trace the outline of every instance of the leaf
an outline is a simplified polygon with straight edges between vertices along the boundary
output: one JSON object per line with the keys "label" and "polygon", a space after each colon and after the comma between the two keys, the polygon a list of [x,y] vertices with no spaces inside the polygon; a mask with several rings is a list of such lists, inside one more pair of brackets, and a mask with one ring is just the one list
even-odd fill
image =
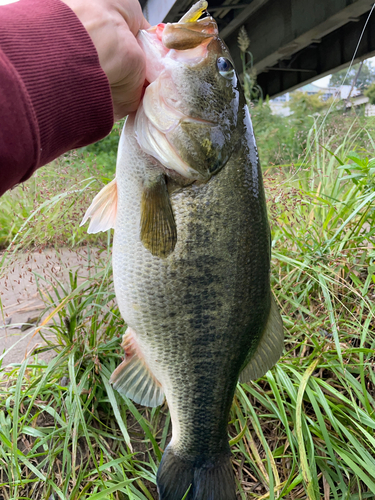
{"label": "leaf", "polygon": [[101,377],[105,387],[117,422],[122,433],[126,443],[131,451],[134,452],[131,444],[130,438],[121,416],[117,401],[115,396],[114,391],[108,380],[102,371]]}
{"label": "leaf", "polygon": [[300,454],[302,474],[306,487],[306,491],[310,500],[318,500],[313,484],[313,478],[310,471],[310,466],[308,462],[306,453],[305,442],[302,431],[303,426],[302,423],[302,403],[303,397],[308,381],[319,362],[319,357],[311,364],[305,372],[301,380],[298,392],[296,404],[296,431]]}

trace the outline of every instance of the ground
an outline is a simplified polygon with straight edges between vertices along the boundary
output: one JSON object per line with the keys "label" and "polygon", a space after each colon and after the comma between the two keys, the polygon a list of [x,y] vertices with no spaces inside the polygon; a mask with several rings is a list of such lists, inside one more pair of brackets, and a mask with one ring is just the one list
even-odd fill
{"label": "ground", "polygon": [[[85,247],[72,250],[66,248],[60,249],[48,249],[18,253],[16,258],[10,259],[6,274],[0,278],[0,290],[3,313],[0,317],[0,348],[2,353],[12,347],[11,351],[6,354],[3,361],[3,367],[13,363],[20,363],[28,353],[32,352],[36,347],[46,344],[39,334],[34,334],[35,328],[44,318],[43,312],[45,308],[45,303],[37,289],[35,273],[41,276],[43,281],[43,289],[46,294],[52,291],[52,283],[56,282],[56,279],[65,283],[69,283],[69,270],[78,272],[80,277],[86,278],[98,259],[98,250]],[[44,352],[39,355],[39,359],[47,361],[53,356],[53,352]],[[34,325],[27,329],[25,323],[29,323]]]}

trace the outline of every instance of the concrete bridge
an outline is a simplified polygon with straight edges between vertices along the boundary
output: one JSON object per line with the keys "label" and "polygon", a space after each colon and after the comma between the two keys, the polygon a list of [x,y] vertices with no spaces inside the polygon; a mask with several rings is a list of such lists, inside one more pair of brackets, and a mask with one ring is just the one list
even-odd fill
{"label": "concrete bridge", "polygon": [[[251,41],[250,48],[254,58],[254,64],[258,77],[258,83],[261,87],[265,96],[275,97],[347,66],[356,51],[355,63],[375,54],[375,9],[369,17],[373,4],[370,0],[208,0],[209,5],[208,10],[217,20],[220,32],[234,57],[237,69],[241,69],[240,54],[237,42],[238,32],[241,26],[245,27]],[[189,0],[141,0],[145,15],[151,24],[177,21],[195,1]]]}

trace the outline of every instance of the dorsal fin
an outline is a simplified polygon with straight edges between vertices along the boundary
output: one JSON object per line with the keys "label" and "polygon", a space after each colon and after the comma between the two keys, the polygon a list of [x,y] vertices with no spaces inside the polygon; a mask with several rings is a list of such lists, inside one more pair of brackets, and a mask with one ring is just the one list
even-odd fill
{"label": "dorsal fin", "polygon": [[284,337],[282,321],[279,311],[273,296],[271,294],[271,306],[268,320],[259,343],[254,353],[247,364],[243,369],[240,375],[240,382],[245,383],[251,380],[255,380],[261,377],[276,364],[282,353],[284,346]]}
{"label": "dorsal fin", "polygon": [[91,234],[100,232],[101,231],[105,231],[111,228],[115,228],[116,217],[117,213],[117,203],[118,199],[116,178],[108,184],[96,195],[86,213],[80,225],[81,227],[90,217],[91,219],[87,232]]}

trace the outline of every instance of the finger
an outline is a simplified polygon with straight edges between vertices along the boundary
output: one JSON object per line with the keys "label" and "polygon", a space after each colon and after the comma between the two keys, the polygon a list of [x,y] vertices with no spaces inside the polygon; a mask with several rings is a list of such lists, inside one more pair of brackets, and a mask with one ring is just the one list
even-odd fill
{"label": "finger", "polygon": [[150,23],[146,20],[147,19],[143,17],[143,23],[140,29],[142,29],[146,30],[150,28],[151,27]]}
{"label": "finger", "polygon": [[141,7],[138,0],[115,0],[116,4],[116,8],[123,18],[129,27],[132,33],[136,36],[136,35],[140,29],[148,29],[150,26],[146,19],[144,18]]}

